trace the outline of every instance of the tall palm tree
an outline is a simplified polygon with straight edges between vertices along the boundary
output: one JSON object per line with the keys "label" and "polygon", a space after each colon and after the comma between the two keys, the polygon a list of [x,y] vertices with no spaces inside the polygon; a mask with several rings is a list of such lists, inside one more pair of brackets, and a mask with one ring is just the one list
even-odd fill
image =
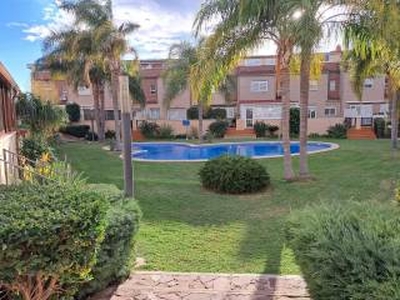
{"label": "tall palm tree", "polygon": [[282,100],[282,121],[281,125],[284,154],[284,179],[289,180],[294,179],[290,149],[289,121],[290,105],[289,91],[290,87],[290,77],[289,66],[295,43],[293,36],[293,23],[284,6],[278,1],[260,1],[210,0],[204,3],[196,18],[195,25],[196,35],[200,32],[203,27],[217,18],[221,19],[214,32],[206,41],[205,65],[213,57],[214,65],[203,67],[204,81],[212,81],[211,85],[218,83],[247,53],[267,40],[272,40],[277,46],[276,77],[276,98]]}
{"label": "tall palm tree", "polygon": [[101,101],[100,95],[104,87],[106,76],[104,63],[102,61],[102,53],[99,44],[95,43],[93,32],[86,30],[79,30],[72,28],[68,28],[59,32],[54,31],[51,35],[44,40],[43,46],[45,55],[38,64],[39,66],[44,63],[44,67],[50,70],[54,74],[60,74],[64,76],[69,84],[72,84],[76,91],[80,85],[92,88],[92,92],[94,107],[94,116],[100,141],[104,139],[104,129],[105,125],[104,114],[104,96]]}
{"label": "tall palm tree", "polygon": [[400,36],[400,9],[398,1],[388,1],[384,2],[375,0],[371,0],[364,5],[362,11],[354,18],[347,23],[345,29],[345,45],[348,50],[345,56],[350,72],[354,90],[361,100],[365,78],[373,77],[377,75],[386,75],[388,82],[388,90],[390,99],[391,127],[391,139],[392,149],[396,149],[398,145],[398,95],[400,88],[400,44],[399,40]]}
{"label": "tall palm tree", "polygon": [[119,115],[119,105],[118,101],[119,85],[119,77],[122,73],[122,68],[121,57],[126,54],[135,52],[133,48],[128,45],[127,36],[139,28],[139,25],[131,22],[124,22],[118,26],[114,24],[113,16],[112,1],[108,0],[101,1],[99,0],[78,0],[77,2],[67,1],[62,3],[61,8],[71,13],[75,16],[75,25],[88,27],[93,32],[94,36],[95,42],[100,45],[111,76],[110,83],[112,94],[114,113],[115,127],[117,143],[117,148],[120,148],[121,141]]}

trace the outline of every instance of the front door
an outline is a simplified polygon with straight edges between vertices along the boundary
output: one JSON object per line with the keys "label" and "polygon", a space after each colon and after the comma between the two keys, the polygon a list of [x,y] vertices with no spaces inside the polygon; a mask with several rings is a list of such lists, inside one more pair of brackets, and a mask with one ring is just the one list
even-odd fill
{"label": "front door", "polygon": [[246,127],[248,128],[252,128],[253,126],[253,108],[246,108]]}

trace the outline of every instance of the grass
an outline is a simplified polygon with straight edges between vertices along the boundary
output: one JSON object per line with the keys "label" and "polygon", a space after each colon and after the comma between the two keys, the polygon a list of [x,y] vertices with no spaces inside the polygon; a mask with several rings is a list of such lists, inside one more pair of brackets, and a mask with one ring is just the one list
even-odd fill
{"label": "grass", "polygon": [[[399,178],[400,162],[390,150],[388,140],[368,141],[344,141],[338,141],[341,147],[339,150],[309,156],[310,169],[316,180],[309,182],[299,182],[287,183],[282,180],[282,159],[259,160],[270,172],[272,179],[272,188],[261,194],[241,196],[232,196],[216,194],[202,189],[197,175],[202,163],[153,163],[135,162],[134,167],[136,186],[136,196],[143,211],[143,218],[137,244],[137,255],[147,260],[146,270],[154,270],[190,272],[198,272],[300,274],[299,269],[295,262],[292,251],[285,246],[284,229],[285,219],[292,210],[296,210],[311,204],[317,205],[323,202],[366,201],[389,202],[393,197],[393,191]],[[78,143],[67,143],[60,148],[61,153],[66,155],[75,169],[85,173],[91,183],[110,183],[123,189],[122,162],[117,155],[102,150],[99,145]],[[299,162],[295,157],[294,163],[296,170]]]}

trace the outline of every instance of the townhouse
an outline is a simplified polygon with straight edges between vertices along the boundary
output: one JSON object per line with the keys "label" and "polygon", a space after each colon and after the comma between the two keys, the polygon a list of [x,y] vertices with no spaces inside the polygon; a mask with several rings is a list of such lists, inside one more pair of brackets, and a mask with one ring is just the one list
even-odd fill
{"label": "townhouse", "polygon": [[[310,81],[310,93],[308,114],[309,120],[309,132],[324,134],[329,126],[346,121],[356,127],[365,126],[371,126],[374,117],[388,117],[388,105],[386,99],[386,84],[384,75],[367,79],[364,83],[362,100],[358,98],[352,89],[349,75],[341,66],[342,52],[339,46],[334,51],[324,54],[323,70],[319,79]],[[228,118],[235,120],[236,128],[240,130],[252,127],[257,120],[279,125],[281,120],[281,100],[276,95],[276,77],[275,70],[276,58],[272,56],[253,56],[243,59],[233,73],[236,82],[236,86],[233,99],[226,101],[225,95],[217,91],[213,94],[211,106],[226,109]],[[164,101],[165,89],[162,74],[165,67],[165,60],[142,60],[140,64],[140,73],[142,80],[142,85],[146,98],[146,104],[143,109],[137,104],[133,106],[134,127],[142,120],[151,120],[161,123],[169,123],[179,134],[185,131],[181,121],[186,119],[186,110],[196,102],[192,99],[188,88],[170,103],[168,108]],[[83,87],[75,91],[63,80],[53,79],[48,71],[37,71],[31,66],[32,92],[41,96],[42,99],[48,99],[62,104],[73,102],[80,104],[83,112],[83,122],[90,120],[93,100],[91,90]],[[291,74],[290,87],[290,99],[293,107],[299,106],[300,94],[300,76]],[[106,88],[106,121],[112,121],[114,117],[110,92]],[[107,122],[107,127],[112,128],[114,122]],[[192,121],[192,126],[197,126],[197,121]],[[211,121],[206,121],[206,126]]]}

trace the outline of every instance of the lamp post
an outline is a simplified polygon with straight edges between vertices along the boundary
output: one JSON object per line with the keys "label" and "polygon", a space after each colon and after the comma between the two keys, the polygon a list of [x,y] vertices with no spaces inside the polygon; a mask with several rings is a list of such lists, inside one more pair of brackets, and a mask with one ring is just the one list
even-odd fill
{"label": "lamp post", "polygon": [[131,100],[129,94],[129,81],[128,76],[119,76],[119,98],[122,116],[122,125],[123,147],[124,174],[124,191],[126,197],[134,197],[133,180],[133,176],[132,155],[131,145],[132,141],[131,132]]}

